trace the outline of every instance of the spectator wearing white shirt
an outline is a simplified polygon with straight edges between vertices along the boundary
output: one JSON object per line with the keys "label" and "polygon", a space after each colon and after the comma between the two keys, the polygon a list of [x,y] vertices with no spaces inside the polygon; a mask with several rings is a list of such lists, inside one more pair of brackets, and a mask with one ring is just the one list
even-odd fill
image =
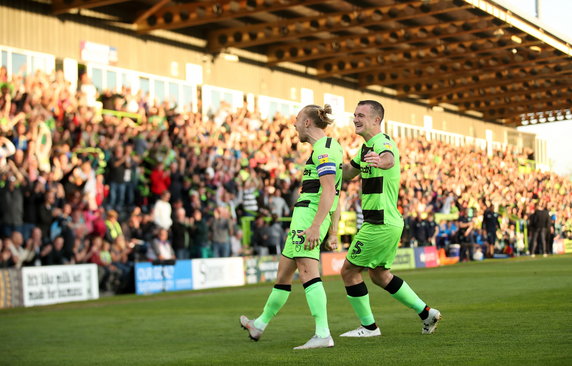
{"label": "spectator wearing white shirt", "polygon": [[172,217],[171,219],[172,211],[171,204],[169,203],[170,197],[169,191],[164,191],[161,195],[160,199],[156,202],[153,208],[153,222],[159,227],[168,231],[172,225]]}

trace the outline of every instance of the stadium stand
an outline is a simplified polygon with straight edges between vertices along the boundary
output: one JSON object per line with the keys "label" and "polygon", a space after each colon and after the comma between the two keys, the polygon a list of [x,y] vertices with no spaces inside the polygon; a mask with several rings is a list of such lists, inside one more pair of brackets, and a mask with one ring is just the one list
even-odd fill
{"label": "stadium stand", "polygon": [[[204,122],[202,114],[173,108],[166,102],[154,103],[125,89],[118,93],[94,92],[88,78],[82,78],[77,91],[73,90],[60,72],[48,74],[39,71],[27,76],[15,75],[9,79],[3,69],[0,115],[4,151],[14,153],[2,160],[0,180],[2,198],[0,264],[3,268],[55,264],[94,263],[98,264],[101,290],[130,291],[129,280],[134,262],[173,257],[174,251],[193,258],[213,256],[209,233],[205,232],[221,206],[229,209],[228,219],[233,223],[232,256],[251,253],[249,241],[241,241],[240,219],[260,214],[270,216],[273,192],[279,189],[285,202],[291,207],[299,185],[298,167],[309,152],[299,148],[291,117],[278,114],[267,120],[243,107],[233,110],[226,103]],[[571,182],[550,172],[524,171],[519,168],[530,152],[508,146],[489,155],[486,150],[474,145],[458,146],[422,136],[398,138],[403,157],[403,177],[399,205],[406,222],[402,246],[436,245],[446,249],[457,242],[472,255],[460,256],[469,260],[480,257],[475,253],[491,256],[524,254],[527,250],[527,223],[536,206],[547,207],[552,215],[548,243],[555,237],[569,236],[572,219]],[[489,250],[482,225],[484,210],[491,205],[500,218],[496,244]],[[346,159],[359,147],[350,125],[332,131],[346,149]],[[346,186],[342,199],[344,211],[355,211],[359,184],[352,182]],[[158,242],[171,245],[175,226],[178,230],[176,250],[159,249]],[[102,113],[89,104],[94,97],[106,107]],[[170,240],[159,237],[160,227],[168,230]],[[176,215],[183,208],[184,216]]]}

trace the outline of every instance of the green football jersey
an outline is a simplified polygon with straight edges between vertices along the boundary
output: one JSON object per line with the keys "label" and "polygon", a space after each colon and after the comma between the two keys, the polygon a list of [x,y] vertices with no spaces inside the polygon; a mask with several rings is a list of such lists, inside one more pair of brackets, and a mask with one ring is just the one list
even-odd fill
{"label": "green football jersey", "polygon": [[[352,166],[360,170],[362,181],[362,209],[365,222],[378,225],[386,225],[403,226],[403,219],[397,208],[397,202],[400,185],[400,156],[395,141],[389,136],[383,133],[379,133],[363,144],[360,153],[351,162]],[[387,170],[371,167],[368,163],[364,161],[365,155],[372,150],[378,154],[388,151],[392,153],[396,162],[393,167]]]}
{"label": "green football jersey", "polygon": [[301,194],[295,206],[319,205],[322,189],[319,178],[324,175],[329,174],[335,174],[335,181],[336,195],[330,211],[335,211],[338,204],[342,180],[342,171],[343,151],[341,145],[334,139],[330,137],[323,137],[314,143],[312,152],[306,163],[305,168],[303,173]]}

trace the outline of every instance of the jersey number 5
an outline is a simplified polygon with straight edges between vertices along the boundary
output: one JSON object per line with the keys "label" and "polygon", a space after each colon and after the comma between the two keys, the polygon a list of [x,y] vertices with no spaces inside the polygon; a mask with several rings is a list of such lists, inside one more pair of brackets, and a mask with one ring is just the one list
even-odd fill
{"label": "jersey number 5", "polygon": [[355,245],[355,248],[352,250],[351,257],[354,258],[362,252],[361,248],[363,245],[363,243],[359,241],[357,241]]}

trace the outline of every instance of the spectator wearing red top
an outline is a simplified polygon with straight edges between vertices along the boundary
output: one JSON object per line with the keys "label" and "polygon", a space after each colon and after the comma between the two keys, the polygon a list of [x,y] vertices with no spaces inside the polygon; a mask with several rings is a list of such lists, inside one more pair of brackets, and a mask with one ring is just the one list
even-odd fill
{"label": "spectator wearing red top", "polygon": [[171,183],[171,180],[169,172],[165,171],[163,163],[159,163],[153,170],[150,175],[150,188],[152,195],[152,204],[168,189]]}

